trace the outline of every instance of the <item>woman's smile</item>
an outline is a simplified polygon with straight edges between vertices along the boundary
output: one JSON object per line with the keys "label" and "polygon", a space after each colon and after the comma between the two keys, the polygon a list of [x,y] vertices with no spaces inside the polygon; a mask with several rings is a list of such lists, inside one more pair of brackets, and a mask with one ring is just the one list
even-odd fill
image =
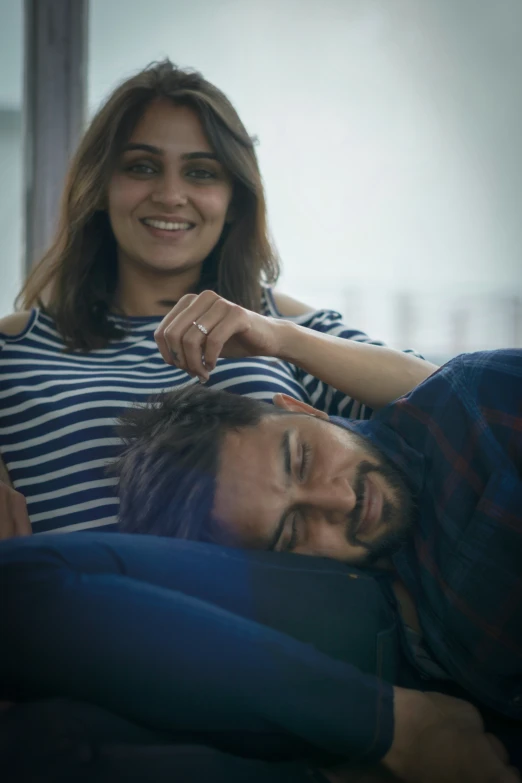
{"label": "woman's smile", "polygon": [[186,238],[195,227],[195,223],[182,220],[170,220],[147,218],[143,218],[139,221],[153,237],[168,241],[178,241]]}

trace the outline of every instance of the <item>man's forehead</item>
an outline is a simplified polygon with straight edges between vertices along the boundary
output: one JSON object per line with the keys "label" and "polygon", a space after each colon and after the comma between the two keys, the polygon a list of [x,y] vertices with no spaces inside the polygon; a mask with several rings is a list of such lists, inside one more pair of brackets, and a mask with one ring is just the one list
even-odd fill
{"label": "man's forehead", "polygon": [[239,544],[248,541],[249,545],[265,544],[270,532],[270,521],[279,516],[286,497],[281,442],[289,428],[285,426],[292,417],[282,416],[265,417],[258,426],[230,432],[224,438],[217,477],[213,513],[226,539]]}
{"label": "man's forehead", "polygon": [[286,429],[283,422],[276,422],[275,419],[282,419],[287,417],[265,417],[256,427],[248,427],[226,433],[222,443],[217,480],[218,488],[227,483],[246,482],[257,481],[260,477],[259,466],[273,469],[269,473],[275,473],[274,459],[278,454],[282,437]]}

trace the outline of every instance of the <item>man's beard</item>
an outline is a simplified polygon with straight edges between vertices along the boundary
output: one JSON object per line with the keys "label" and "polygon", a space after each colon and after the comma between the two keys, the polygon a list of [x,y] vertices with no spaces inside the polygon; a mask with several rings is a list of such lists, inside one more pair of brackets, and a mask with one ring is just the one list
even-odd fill
{"label": "man's beard", "polygon": [[[364,460],[358,467],[354,485],[357,501],[353,511],[350,515],[346,531],[346,538],[350,545],[364,548],[368,554],[363,558],[364,565],[370,565],[382,558],[391,556],[401,547],[411,532],[413,516],[413,503],[411,495],[401,475],[393,465],[376,450],[372,449],[372,456],[378,457],[378,465]],[[366,478],[371,472],[380,475],[384,480],[387,486],[393,493],[396,499],[394,503],[383,496],[383,501],[380,525],[384,528],[376,540],[368,543],[357,538],[357,528],[361,520]]]}

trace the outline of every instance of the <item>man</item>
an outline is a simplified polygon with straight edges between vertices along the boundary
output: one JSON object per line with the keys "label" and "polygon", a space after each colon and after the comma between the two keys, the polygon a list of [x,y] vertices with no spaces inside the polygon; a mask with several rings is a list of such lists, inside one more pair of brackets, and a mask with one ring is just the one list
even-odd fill
{"label": "man", "polygon": [[187,537],[227,545],[329,557],[360,566],[371,564],[392,568],[400,580],[396,588],[409,638],[409,652],[425,675],[457,682],[475,702],[520,722],[522,712],[522,351],[508,350],[457,357],[411,392],[383,409],[368,422],[329,420],[300,403],[284,397],[274,400],[280,409],[196,387],[170,394],[148,410],[131,413],[124,428],[128,448],[121,462],[121,525],[127,531]]}
{"label": "man", "polygon": [[[194,543],[125,536],[118,541],[87,541],[27,541],[0,550],[6,564],[8,639],[5,656],[22,686],[84,699],[96,693],[97,703],[137,712],[135,700],[112,661],[126,658],[131,679],[149,699],[144,715],[172,710],[182,697],[197,724],[210,720],[207,708],[193,712],[194,690],[202,680],[212,686],[211,723],[219,734],[224,725],[261,728],[277,726],[285,737],[299,736],[315,747],[348,758],[380,760],[401,779],[423,783],[512,780],[479,727],[478,716],[470,706],[420,690],[450,690],[461,648],[452,642],[447,657],[435,655],[430,643],[441,617],[429,611],[430,601],[437,607],[437,584],[424,586],[416,597],[421,623],[402,580],[395,585],[405,625],[383,633],[379,610],[376,631],[369,633],[364,623],[374,614],[363,588],[377,582],[389,612],[394,593],[385,587],[397,572],[376,569],[371,576],[318,557],[298,567],[302,559],[284,553],[238,552],[231,568],[231,550]],[[122,523],[124,529],[248,546],[282,548],[381,566],[404,538],[393,563],[412,547],[400,513],[410,497],[418,507],[430,460],[403,439],[385,422],[376,452],[341,427],[296,411],[277,412],[234,398],[211,396],[191,390],[166,398],[126,423],[129,446],[121,462]],[[205,380],[219,355],[269,355],[290,361],[341,391],[377,408],[386,404],[427,376],[423,366],[412,372],[388,350],[314,334],[293,324],[277,324],[206,293],[181,300],[157,335],[165,357]],[[328,569],[338,579],[322,604],[319,633],[310,633],[310,620],[293,630],[292,613],[304,616],[314,597],[311,585],[322,597]],[[398,635],[415,676],[393,688],[381,667],[393,658]],[[263,602],[266,584],[288,571],[290,577],[276,588],[277,604],[267,612]],[[340,655],[333,638],[324,643],[325,627],[334,636],[350,636],[360,642],[359,664],[350,643]],[[480,676],[460,679],[468,696],[485,690]],[[186,552],[176,564],[180,543],[208,549],[193,551],[189,579]],[[510,688],[497,677],[489,703]],[[80,673],[97,661],[95,685]],[[95,628],[110,629],[110,653]],[[32,629],[32,619],[48,632],[43,642]],[[179,677],[169,675],[174,657],[185,672]],[[83,660],[73,679],[68,673],[69,661]],[[354,601],[347,584],[363,586]],[[167,587],[173,592],[157,594],[149,585]],[[100,673],[109,668],[106,684],[100,691]],[[442,603],[453,596],[444,581]],[[11,620],[17,613],[26,620],[23,628]],[[411,521],[413,538],[419,525],[415,512]],[[347,780],[328,769],[328,780]],[[417,578],[421,569],[413,558],[412,576]],[[17,655],[23,642],[32,655]],[[271,627],[289,636],[273,638]],[[321,467],[329,458],[332,476]],[[302,571],[296,594],[295,570]],[[161,670],[154,651],[162,649]],[[60,628],[59,641],[48,630]],[[258,491],[264,470],[268,479]],[[471,561],[469,545],[462,552]],[[196,606],[185,595],[198,597]],[[203,319],[204,330],[193,329]]]}

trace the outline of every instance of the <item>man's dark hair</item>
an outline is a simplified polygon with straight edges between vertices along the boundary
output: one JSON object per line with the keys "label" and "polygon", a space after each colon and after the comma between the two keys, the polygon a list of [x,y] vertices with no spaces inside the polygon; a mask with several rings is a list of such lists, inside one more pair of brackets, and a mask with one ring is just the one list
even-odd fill
{"label": "man's dark hair", "polygon": [[212,513],[222,441],[227,432],[257,425],[264,416],[283,412],[272,405],[250,398],[193,384],[150,398],[148,405],[129,409],[119,420],[118,432],[125,444],[124,450],[110,470],[119,476],[119,492],[120,500],[119,525],[122,532],[141,533],[197,540],[218,542],[219,531]]}

